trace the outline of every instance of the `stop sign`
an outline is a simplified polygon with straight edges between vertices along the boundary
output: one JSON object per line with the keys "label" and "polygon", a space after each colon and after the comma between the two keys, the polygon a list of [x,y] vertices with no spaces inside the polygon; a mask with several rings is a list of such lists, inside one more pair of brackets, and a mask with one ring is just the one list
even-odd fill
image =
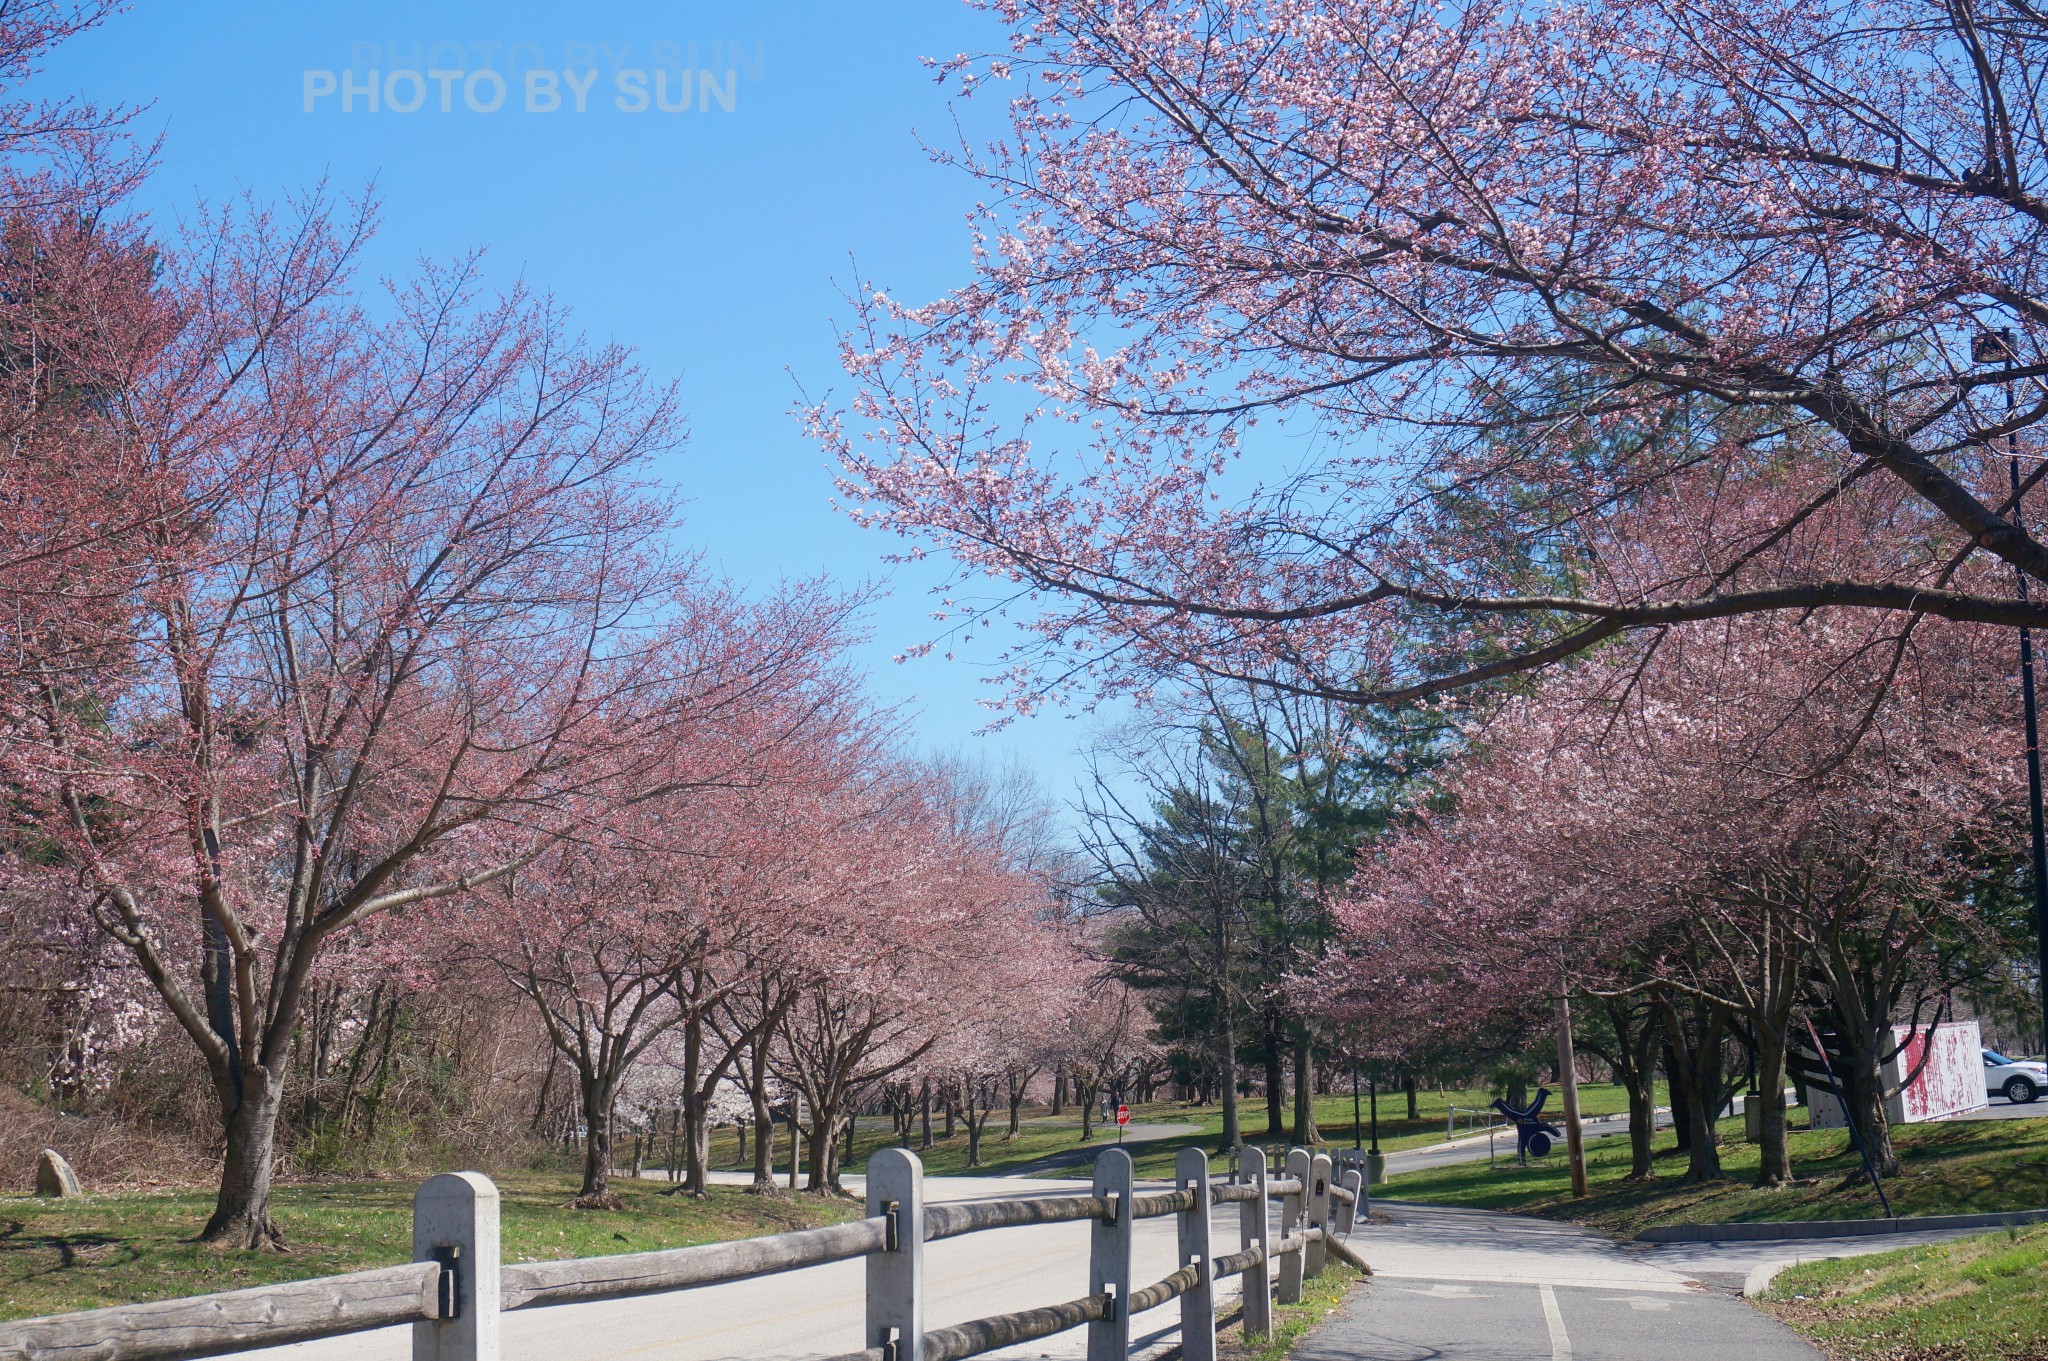
{"label": "stop sign", "polygon": [[1116,1123],[1120,1126],[1128,1125],[1130,1118],[1130,1113],[1128,1105],[1118,1105],[1116,1112]]}

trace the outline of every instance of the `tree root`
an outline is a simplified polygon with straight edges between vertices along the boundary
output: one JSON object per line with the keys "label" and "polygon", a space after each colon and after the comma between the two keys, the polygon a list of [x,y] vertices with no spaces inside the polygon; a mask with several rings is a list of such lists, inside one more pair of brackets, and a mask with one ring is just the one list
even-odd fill
{"label": "tree root", "polygon": [[289,1253],[293,1250],[279,1227],[266,1214],[236,1215],[223,1220],[217,1215],[206,1226],[194,1241],[206,1244],[218,1251],[263,1251]]}

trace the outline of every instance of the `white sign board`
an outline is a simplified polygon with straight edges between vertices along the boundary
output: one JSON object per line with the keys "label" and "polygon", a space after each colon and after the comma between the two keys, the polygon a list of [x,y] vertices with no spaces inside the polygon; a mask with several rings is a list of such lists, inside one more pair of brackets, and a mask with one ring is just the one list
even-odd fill
{"label": "white sign board", "polygon": [[[1935,1120],[1988,1106],[1978,1021],[1970,1020],[1940,1024],[1933,1032],[1906,1026],[1894,1027],[1892,1041],[1901,1051],[1881,1069],[1886,1087],[1898,1087],[1901,1074],[1919,1073],[1885,1104],[1892,1124],[1909,1124]],[[1833,1095],[1811,1087],[1807,1089],[1811,1126],[1816,1129],[1844,1128],[1846,1124],[1840,1102]]]}

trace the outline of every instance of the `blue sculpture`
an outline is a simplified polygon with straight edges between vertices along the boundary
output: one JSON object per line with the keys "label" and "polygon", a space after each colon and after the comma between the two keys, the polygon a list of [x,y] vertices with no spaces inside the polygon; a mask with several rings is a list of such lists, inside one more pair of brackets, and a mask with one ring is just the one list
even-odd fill
{"label": "blue sculpture", "polygon": [[1544,1157],[1562,1134],[1558,1128],[1541,1119],[1541,1112],[1550,1094],[1548,1088],[1538,1087],[1533,1103],[1526,1108],[1517,1108],[1507,1103],[1505,1099],[1495,1099],[1491,1106],[1515,1126],[1518,1137],[1518,1159],[1525,1164],[1529,1156]]}

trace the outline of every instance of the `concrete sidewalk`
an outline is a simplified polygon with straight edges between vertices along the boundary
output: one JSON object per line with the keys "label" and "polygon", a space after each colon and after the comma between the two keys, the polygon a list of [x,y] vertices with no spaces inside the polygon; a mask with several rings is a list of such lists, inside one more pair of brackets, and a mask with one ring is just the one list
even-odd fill
{"label": "concrete sidewalk", "polygon": [[1985,1233],[1983,1228],[1917,1231],[1892,1235],[1786,1240],[1735,1240],[1625,1244],[1625,1249],[1642,1261],[1682,1274],[1724,1291],[1756,1295],[1778,1271],[1800,1263],[1885,1252]]}
{"label": "concrete sidewalk", "polygon": [[1380,1203],[1373,1224],[1351,1240],[1376,1269],[1374,1279],[1354,1291],[1345,1308],[1294,1352],[1295,1361],[1817,1361],[1821,1354],[1774,1320],[1724,1292],[1711,1290],[1646,1253],[1629,1249],[1602,1234],[1569,1225],[1484,1211]]}

